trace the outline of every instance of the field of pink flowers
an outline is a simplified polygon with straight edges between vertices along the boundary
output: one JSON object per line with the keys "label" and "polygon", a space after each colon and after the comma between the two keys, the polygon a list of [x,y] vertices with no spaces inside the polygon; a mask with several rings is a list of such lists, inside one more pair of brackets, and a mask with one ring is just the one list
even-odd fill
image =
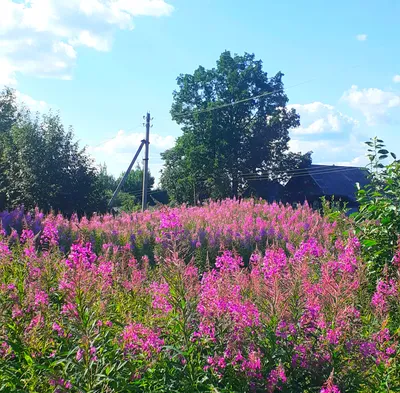
{"label": "field of pink flowers", "polygon": [[[167,208],[141,213],[67,220],[60,216],[24,213],[19,210],[1,213],[0,256],[0,392],[222,392],[400,392],[400,380],[398,331],[400,319],[399,300],[399,283],[396,277],[381,277],[373,293],[360,254],[360,246],[348,222],[331,222],[306,206],[294,208],[248,200],[240,202],[229,200],[200,207]],[[400,254],[392,262],[400,265]]]}

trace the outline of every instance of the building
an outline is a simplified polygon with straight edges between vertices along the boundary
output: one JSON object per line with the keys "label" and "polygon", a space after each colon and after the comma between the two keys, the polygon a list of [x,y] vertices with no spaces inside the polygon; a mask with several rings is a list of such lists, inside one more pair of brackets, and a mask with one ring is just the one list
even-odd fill
{"label": "building", "polygon": [[321,196],[329,200],[333,197],[335,200],[347,203],[348,208],[353,209],[357,208],[356,193],[357,189],[355,184],[359,183],[362,188],[369,183],[368,174],[368,170],[364,168],[329,165],[311,165],[310,167],[299,170],[293,175],[285,186],[284,201],[292,203],[297,202],[307,202],[313,205],[319,205]]}
{"label": "building", "polygon": [[255,179],[248,181],[248,187],[245,191],[242,196],[246,198],[250,197],[261,198],[269,202],[269,203],[278,202],[282,200],[284,190],[284,186],[277,181],[270,181],[263,179],[261,176],[260,179]]}

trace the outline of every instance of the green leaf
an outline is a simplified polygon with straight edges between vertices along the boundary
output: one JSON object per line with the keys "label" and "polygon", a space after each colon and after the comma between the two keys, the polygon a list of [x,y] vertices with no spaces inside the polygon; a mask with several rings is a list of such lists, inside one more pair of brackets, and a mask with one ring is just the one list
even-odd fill
{"label": "green leaf", "polygon": [[377,243],[377,241],[372,239],[365,239],[367,240],[363,240],[362,243],[365,247],[371,247],[376,245]]}
{"label": "green leaf", "polygon": [[389,154],[389,151],[385,149],[381,149],[377,151],[379,152],[377,153],[385,155]]}
{"label": "green leaf", "polygon": [[24,354],[24,358],[29,365],[32,365],[33,364],[33,360],[31,356],[29,354],[25,353]]}

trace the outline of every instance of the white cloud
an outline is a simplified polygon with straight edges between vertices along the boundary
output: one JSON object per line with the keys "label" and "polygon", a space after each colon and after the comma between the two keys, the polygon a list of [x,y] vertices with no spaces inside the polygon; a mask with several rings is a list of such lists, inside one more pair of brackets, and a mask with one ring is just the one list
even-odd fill
{"label": "white cloud", "polygon": [[111,50],[111,38],[102,36],[94,34],[87,30],[82,30],[76,38],[70,40],[69,43],[76,46],[81,45],[100,51],[104,51],[105,52]]}
{"label": "white cloud", "polygon": [[356,37],[357,40],[360,41],[366,41],[367,39],[367,35],[365,34],[358,34]]}
{"label": "white cloud", "polygon": [[20,73],[42,77],[55,77],[65,79],[71,78],[72,69],[75,63],[77,55],[76,48],[81,45],[100,51],[107,51],[111,49],[113,35],[116,29],[128,30],[133,29],[133,17],[138,16],[150,16],[157,17],[170,15],[174,8],[164,0],[13,0],[0,0],[0,84],[8,84],[15,83],[16,75]]}
{"label": "white cloud", "polygon": [[358,121],[338,111],[334,106],[318,102],[301,105],[299,104],[291,105],[300,115],[301,127],[290,130],[291,139],[289,142],[289,149],[294,152],[300,152],[305,153],[309,151],[313,152],[312,158],[314,163],[333,163],[338,164],[349,160],[364,153],[365,149],[363,145],[359,140]]}
{"label": "white cloud", "polygon": [[25,94],[18,91],[15,92],[18,102],[25,105],[32,112],[42,112],[42,113],[48,110],[49,109],[49,105],[44,101],[38,100],[36,100],[30,96]]}
{"label": "white cloud", "polygon": [[344,148],[343,144],[336,141],[328,140],[319,140],[315,141],[295,139],[291,139],[289,142],[289,149],[294,152],[300,152],[304,153],[309,151],[313,151],[315,153],[319,153],[328,151],[332,153],[336,153],[342,151]]}
{"label": "white cloud", "polygon": [[[145,133],[127,133],[123,130],[119,130],[114,138],[104,143],[99,146],[91,148],[93,152],[103,152],[112,155],[117,155],[123,153],[134,153],[139,146],[141,142],[145,137]],[[150,149],[152,148],[163,151],[172,147],[175,145],[175,137],[170,135],[164,136],[154,133],[150,134]]]}
{"label": "white cloud", "polygon": [[53,49],[54,53],[62,53],[66,54],[69,58],[74,59],[77,57],[77,54],[74,48],[70,45],[63,42],[57,42],[53,44]]}
{"label": "white cloud", "polygon": [[[120,129],[114,138],[100,145],[92,146],[88,146],[88,151],[98,163],[105,162],[111,174],[118,175],[127,168],[138,148],[141,142],[145,137],[145,133],[129,133]],[[170,135],[163,136],[155,133],[150,133],[150,154],[149,167],[151,172],[155,177],[158,182],[160,174],[159,172],[163,163],[160,156],[160,153],[174,146],[176,138]],[[142,163],[141,158],[139,157],[136,163]],[[144,150],[143,148],[141,155],[143,155]]]}
{"label": "white cloud", "polygon": [[320,140],[315,140],[291,139],[289,142],[289,149],[294,152],[300,152],[304,153],[309,151],[313,152],[312,158],[314,163],[342,165],[347,166],[362,166],[366,164],[365,155],[365,145],[354,135],[350,135],[345,138],[340,139]]}
{"label": "white cloud", "polygon": [[301,126],[292,130],[293,135],[327,134],[349,132],[359,124],[356,120],[337,111],[334,106],[318,102],[313,102],[313,103],[301,105],[302,104],[296,104],[289,106],[295,109],[300,116]]}
{"label": "white cloud", "polygon": [[365,116],[366,120],[369,125],[374,125],[381,122],[389,123],[391,119],[389,116],[393,109],[400,108],[400,96],[390,91],[385,91],[375,88],[358,89],[358,86],[353,85],[350,89],[343,94],[342,100],[348,103],[352,108],[360,111]]}
{"label": "white cloud", "polygon": [[3,85],[14,85],[17,83],[15,75],[15,71],[14,67],[10,64],[8,60],[3,58],[4,59],[0,58],[0,86]]}
{"label": "white cloud", "polygon": [[393,82],[398,83],[400,83],[400,75],[395,75],[393,78]]}
{"label": "white cloud", "polygon": [[345,166],[349,166],[364,167],[370,162],[365,154],[363,155],[357,156],[352,159],[348,161],[344,161],[334,162],[332,164],[340,165]]}

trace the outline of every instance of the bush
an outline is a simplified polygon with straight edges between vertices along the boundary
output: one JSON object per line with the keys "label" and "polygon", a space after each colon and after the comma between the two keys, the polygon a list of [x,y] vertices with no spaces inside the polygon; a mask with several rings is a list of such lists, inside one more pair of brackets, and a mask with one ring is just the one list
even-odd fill
{"label": "bush", "polygon": [[[369,147],[368,152],[370,175],[370,184],[358,191],[358,196],[357,200],[360,205],[359,212],[353,215],[356,225],[356,231],[362,245],[363,251],[363,256],[367,264],[369,272],[375,280],[380,276],[385,265],[390,264],[394,256],[400,232],[400,161],[396,160],[396,155],[387,151],[382,140],[374,138],[366,142]],[[382,164],[390,155],[394,160],[386,165]]]}

